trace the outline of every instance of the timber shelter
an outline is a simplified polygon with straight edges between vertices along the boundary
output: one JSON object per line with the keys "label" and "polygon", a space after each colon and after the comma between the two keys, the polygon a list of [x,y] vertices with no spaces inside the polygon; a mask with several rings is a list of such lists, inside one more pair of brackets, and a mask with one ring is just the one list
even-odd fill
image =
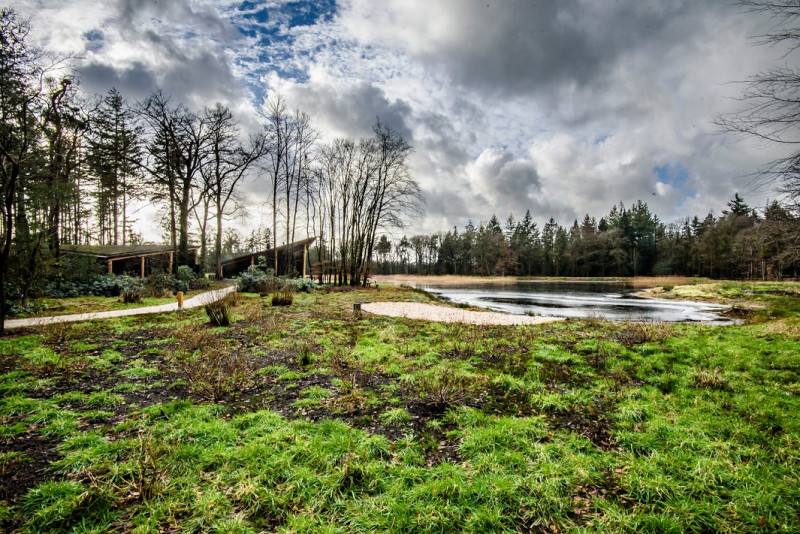
{"label": "timber shelter", "polygon": [[[152,272],[172,272],[174,265],[176,252],[171,245],[62,245],[61,252],[66,254],[93,257],[99,262],[105,264],[109,274],[125,274],[144,278]],[[198,262],[199,245],[189,245],[190,261],[188,266],[196,270]]]}
{"label": "timber shelter", "polygon": [[240,274],[256,263],[258,257],[263,256],[266,260],[267,267],[274,268],[276,257],[278,266],[276,275],[292,275],[297,274],[305,278],[309,272],[308,265],[308,250],[317,237],[311,237],[306,239],[262,251],[245,254],[227,260],[221,263],[217,275],[221,278],[231,278]]}

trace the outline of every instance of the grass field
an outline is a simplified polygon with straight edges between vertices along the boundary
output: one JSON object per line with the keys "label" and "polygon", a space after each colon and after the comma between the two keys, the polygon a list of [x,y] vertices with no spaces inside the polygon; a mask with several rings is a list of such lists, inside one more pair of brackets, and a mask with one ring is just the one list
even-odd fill
{"label": "grass field", "polygon": [[800,532],[800,284],[707,283],[667,291],[735,303],[748,323],[731,327],[607,322],[597,318],[529,327],[472,326],[354,315],[352,303],[381,300],[429,301],[427,294],[397,287],[296,295],[292,306],[276,308],[256,295],[239,295],[231,327],[209,328],[203,310],[51,327],[0,337],[0,530],[30,532]]}

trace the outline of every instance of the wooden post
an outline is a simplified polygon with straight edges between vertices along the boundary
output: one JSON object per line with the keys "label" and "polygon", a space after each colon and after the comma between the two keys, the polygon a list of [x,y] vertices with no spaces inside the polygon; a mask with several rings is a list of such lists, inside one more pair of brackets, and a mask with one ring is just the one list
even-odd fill
{"label": "wooden post", "polygon": [[306,266],[307,260],[308,244],[304,244],[303,251],[303,256],[302,277],[306,279]]}
{"label": "wooden post", "polygon": [[141,278],[145,278],[145,256],[142,256],[141,259]]}
{"label": "wooden post", "polygon": [[168,273],[172,273],[173,269],[173,261],[174,251],[170,251],[169,254],[169,260]]}
{"label": "wooden post", "polygon": [[253,255],[251,255],[250,260],[250,264],[251,266],[254,265],[255,261],[255,256]]}
{"label": "wooden post", "polygon": [[113,260],[109,259],[107,263],[108,265],[108,274],[113,274]]}
{"label": "wooden post", "polygon": [[177,299],[178,309],[181,310],[183,309],[184,299],[184,294],[182,291],[178,291],[176,295]]}

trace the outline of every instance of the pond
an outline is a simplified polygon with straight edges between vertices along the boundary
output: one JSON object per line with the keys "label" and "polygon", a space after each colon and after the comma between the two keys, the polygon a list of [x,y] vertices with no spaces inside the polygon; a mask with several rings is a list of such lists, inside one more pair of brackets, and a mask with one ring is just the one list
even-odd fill
{"label": "pond", "polygon": [[688,301],[647,298],[636,296],[636,290],[631,284],[619,282],[527,280],[506,284],[490,284],[438,285],[421,284],[417,286],[445,300],[508,313],[578,318],[597,317],[612,320],[658,321],[667,322],[703,322],[717,324],[733,324],[731,320],[719,315],[728,307],[721,305]]}

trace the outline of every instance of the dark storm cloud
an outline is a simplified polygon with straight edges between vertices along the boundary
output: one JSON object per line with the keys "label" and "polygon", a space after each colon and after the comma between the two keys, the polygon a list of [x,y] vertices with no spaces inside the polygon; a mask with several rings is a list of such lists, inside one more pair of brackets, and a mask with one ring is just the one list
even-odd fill
{"label": "dark storm cloud", "polygon": [[287,95],[293,105],[308,113],[317,122],[328,125],[343,135],[358,137],[371,136],[376,119],[401,133],[407,139],[412,139],[412,133],[409,126],[411,107],[407,102],[396,99],[392,101],[387,98],[384,91],[370,82],[362,81],[342,86],[323,85],[315,84],[292,85],[288,90]]}
{"label": "dark storm cloud", "polygon": [[[154,2],[150,0],[120,0],[114,23],[127,46],[141,50],[143,60],[131,63],[124,62],[116,64],[104,62],[95,55],[89,64],[80,67],[86,89],[103,94],[113,85],[127,98],[142,99],[155,89],[161,89],[177,100],[196,108],[218,101],[230,102],[246,97],[246,93],[237,81],[229,63],[223,43],[232,41],[236,34],[231,25],[223,21],[212,7],[194,8],[184,1]],[[99,31],[86,33],[90,35],[99,35]],[[205,35],[197,40],[196,35]]]}
{"label": "dark storm cloud", "polygon": [[78,68],[81,76],[82,86],[89,92],[100,94],[106,93],[110,88],[115,87],[127,98],[140,99],[144,98],[158,87],[158,82],[152,72],[143,63],[137,62],[128,68],[114,68],[105,64],[94,63]]}
{"label": "dark storm cloud", "polygon": [[522,1],[515,2],[475,0],[452,2],[454,27],[443,31],[430,46],[417,50],[427,62],[449,71],[456,81],[468,86],[521,94],[541,93],[560,86],[580,89],[606,83],[616,63],[632,52],[646,48],[652,55],[652,67],[657,69],[662,58],[676,43],[682,43],[696,32],[711,4],[697,1],[624,0],[615,2],[578,0]]}

